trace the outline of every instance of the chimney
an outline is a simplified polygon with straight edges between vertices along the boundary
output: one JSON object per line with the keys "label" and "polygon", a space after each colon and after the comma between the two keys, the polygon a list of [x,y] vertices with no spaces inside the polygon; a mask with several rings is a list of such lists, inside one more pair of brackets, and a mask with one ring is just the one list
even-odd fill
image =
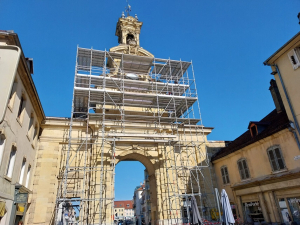
{"label": "chimney", "polygon": [[297,16],[299,21],[299,25],[300,23],[300,11]]}
{"label": "chimney", "polygon": [[270,84],[269,90],[270,90],[272,96],[277,112],[278,113],[285,110],[284,107],[281,96],[278,89],[276,82],[274,79],[271,79]]}

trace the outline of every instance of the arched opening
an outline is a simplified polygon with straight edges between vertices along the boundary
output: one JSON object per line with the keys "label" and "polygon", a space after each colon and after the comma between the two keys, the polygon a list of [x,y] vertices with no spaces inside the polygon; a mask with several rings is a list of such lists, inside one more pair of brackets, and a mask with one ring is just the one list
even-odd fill
{"label": "arched opening", "polygon": [[130,45],[135,45],[136,43],[135,38],[133,34],[128,34],[126,38],[126,43]]}
{"label": "arched opening", "polygon": [[127,153],[126,155],[122,154],[117,158],[117,164],[115,170],[115,191],[114,214],[115,223],[125,225],[129,224],[138,225],[147,225],[152,223],[156,217],[154,215],[156,210],[152,211],[156,203],[153,199],[156,199],[156,185],[154,175],[154,166],[150,160],[146,156],[136,153]]}

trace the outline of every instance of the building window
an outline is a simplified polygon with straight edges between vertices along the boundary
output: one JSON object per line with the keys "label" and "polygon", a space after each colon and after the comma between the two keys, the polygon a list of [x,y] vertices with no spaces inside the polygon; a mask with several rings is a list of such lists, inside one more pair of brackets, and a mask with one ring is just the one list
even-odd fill
{"label": "building window", "polygon": [[239,159],[241,160],[237,160],[239,161],[237,162],[240,175],[242,180],[250,178],[249,168],[248,170],[248,168],[246,159]]}
{"label": "building window", "polygon": [[221,171],[223,182],[223,184],[227,184],[230,183],[228,171],[227,166],[223,166],[222,168],[221,166]]}
{"label": "building window", "polygon": [[15,80],[12,87],[10,95],[9,100],[8,106],[12,109],[13,107],[14,99],[16,94],[17,84],[17,80]]}
{"label": "building window", "polygon": [[1,165],[3,154],[4,153],[5,141],[6,140],[4,135],[0,135],[0,165]]}
{"label": "building window", "polygon": [[28,136],[30,139],[32,132],[33,126],[34,118],[33,114],[31,114],[28,128]]}
{"label": "building window", "polygon": [[14,165],[16,156],[16,152],[17,150],[15,146],[12,146],[12,147],[9,160],[7,169],[6,176],[10,178],[12,177]]}
{"label": "building window", "polygon": [[20,120],[21,119],[23,112],[25,108],[25,99],[23,95],[21,97],[18,113],[17,116]]}
{"label": "building window", "polygon": [[31,165],[28,166],[28,167],[26,179],[25,187],[27,187],[28,189],[30,179]]}
{"label": "building window", "polygon": [[273,171],[277,171],[281,170],[285,168],[285,165],[281,151],[279,146],[273,146],[269,148],[267,150],[271,166]]}
{"label": "building window", "polygon": [[35,141],[38,131],[38,128],[37,123],[34,128],[33,141]]}
{"label": "building window", "polygon": [[26,160],[27,159],[23,158],[21,170],[19,182],[19,184],[22,184],[23,182],[25,170]]}

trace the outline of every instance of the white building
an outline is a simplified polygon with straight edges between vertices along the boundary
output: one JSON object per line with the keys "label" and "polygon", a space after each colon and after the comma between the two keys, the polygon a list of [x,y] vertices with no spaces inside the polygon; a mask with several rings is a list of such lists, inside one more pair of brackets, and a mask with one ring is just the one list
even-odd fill
{"label": "white building", "polygon": [[150,195],[150,191],[149,176],[147,170],[144,170],[144,185],[145,183],[143,190],[141,194],[142,196],[141,200],[141,204],[143,216],[143,220],[144,220],[146,225],[148,225],[151,220],[151,206]]}
{"label": "white building", "polygon": [[114,212],[115,220],[120,219],[132,219],[134,218],[133,201],[131,200],[125,200],[121,201],[115,201],[114,204]]}
{"label": "white building", "polygon": [[137,186],[134,191],[134,195],[133,200],[134,198],[134,205],[133,205],[135,216],[138,221],[138,225],[141,225],[142,223],[142,218],[143,216],[142,211],[142,207],[141,203],[142,199],[142,193],[145,186],[146,185],[142,184],[138,186]]}
{"label": "white building", "polygon": [[40,126],[45,117],[31,74],[33,74],[33,63],[32,59],[26,58],[24,54],[17,34],[12,31],[0,31],[0,57],[1,61],[0,78],[0,88],[1,92],[0,105],[0,224],[18,224],[19,221],[24,221],[30,217],[28,211],[29,206],[28,201],[29,197],[32,193],[33,185],[33,175],[37,167],[36,162]]}

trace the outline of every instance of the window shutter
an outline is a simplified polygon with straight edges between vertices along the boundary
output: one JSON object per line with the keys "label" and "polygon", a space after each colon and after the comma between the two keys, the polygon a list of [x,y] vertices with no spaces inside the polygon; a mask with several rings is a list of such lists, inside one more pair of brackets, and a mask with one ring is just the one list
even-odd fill
{"label": "window shutter", "polygon": [[274,171],[278,170],[278,168],[275,160],[275,156],[273,150],[274,149],[268,151],[268,152],[270,160],[271,166],[272,166],[272,170]]}
{"label": "window shutter", "polygon": [[242,165],[242,161],[238,161],[238,166],[240,174],[242,180],[245,179],[245,178]]}
{"label": "window shutter", "polygon": [[224,168],[226,177],[226,183],[230,183],[229,179],[229,175],[227,167]]}
{"label": "window shutter", "polygon": [[226,181],[224,172],[224,168],[225,167],[221,168],[221,172],[222,176],[223,184],[226,184]]}
{"label": "window shutter", "polygon": [[224,176],[224,166],[223,168],[222,166],[221,171],[222,176]]}
{"label": "window shutter", "polygon": [[248,178],[250,178],[250,176],[247,164],[246,160],[241,161],[243,162],[243,164],[245,176],[246,180]]}
{"label": "window shutter", "polygon": [[274,150],[277,160],[279,169],[283,169],[285,168],[285,164],[284,163],[283,158],[279,149],[280,148],[278,148],[274,149]]}
{"label": "window shutter", "polygon": [[223,179],[223,184],[226,184],[225,174],[224,167],[222,167],[221,169],[222,181]]}

